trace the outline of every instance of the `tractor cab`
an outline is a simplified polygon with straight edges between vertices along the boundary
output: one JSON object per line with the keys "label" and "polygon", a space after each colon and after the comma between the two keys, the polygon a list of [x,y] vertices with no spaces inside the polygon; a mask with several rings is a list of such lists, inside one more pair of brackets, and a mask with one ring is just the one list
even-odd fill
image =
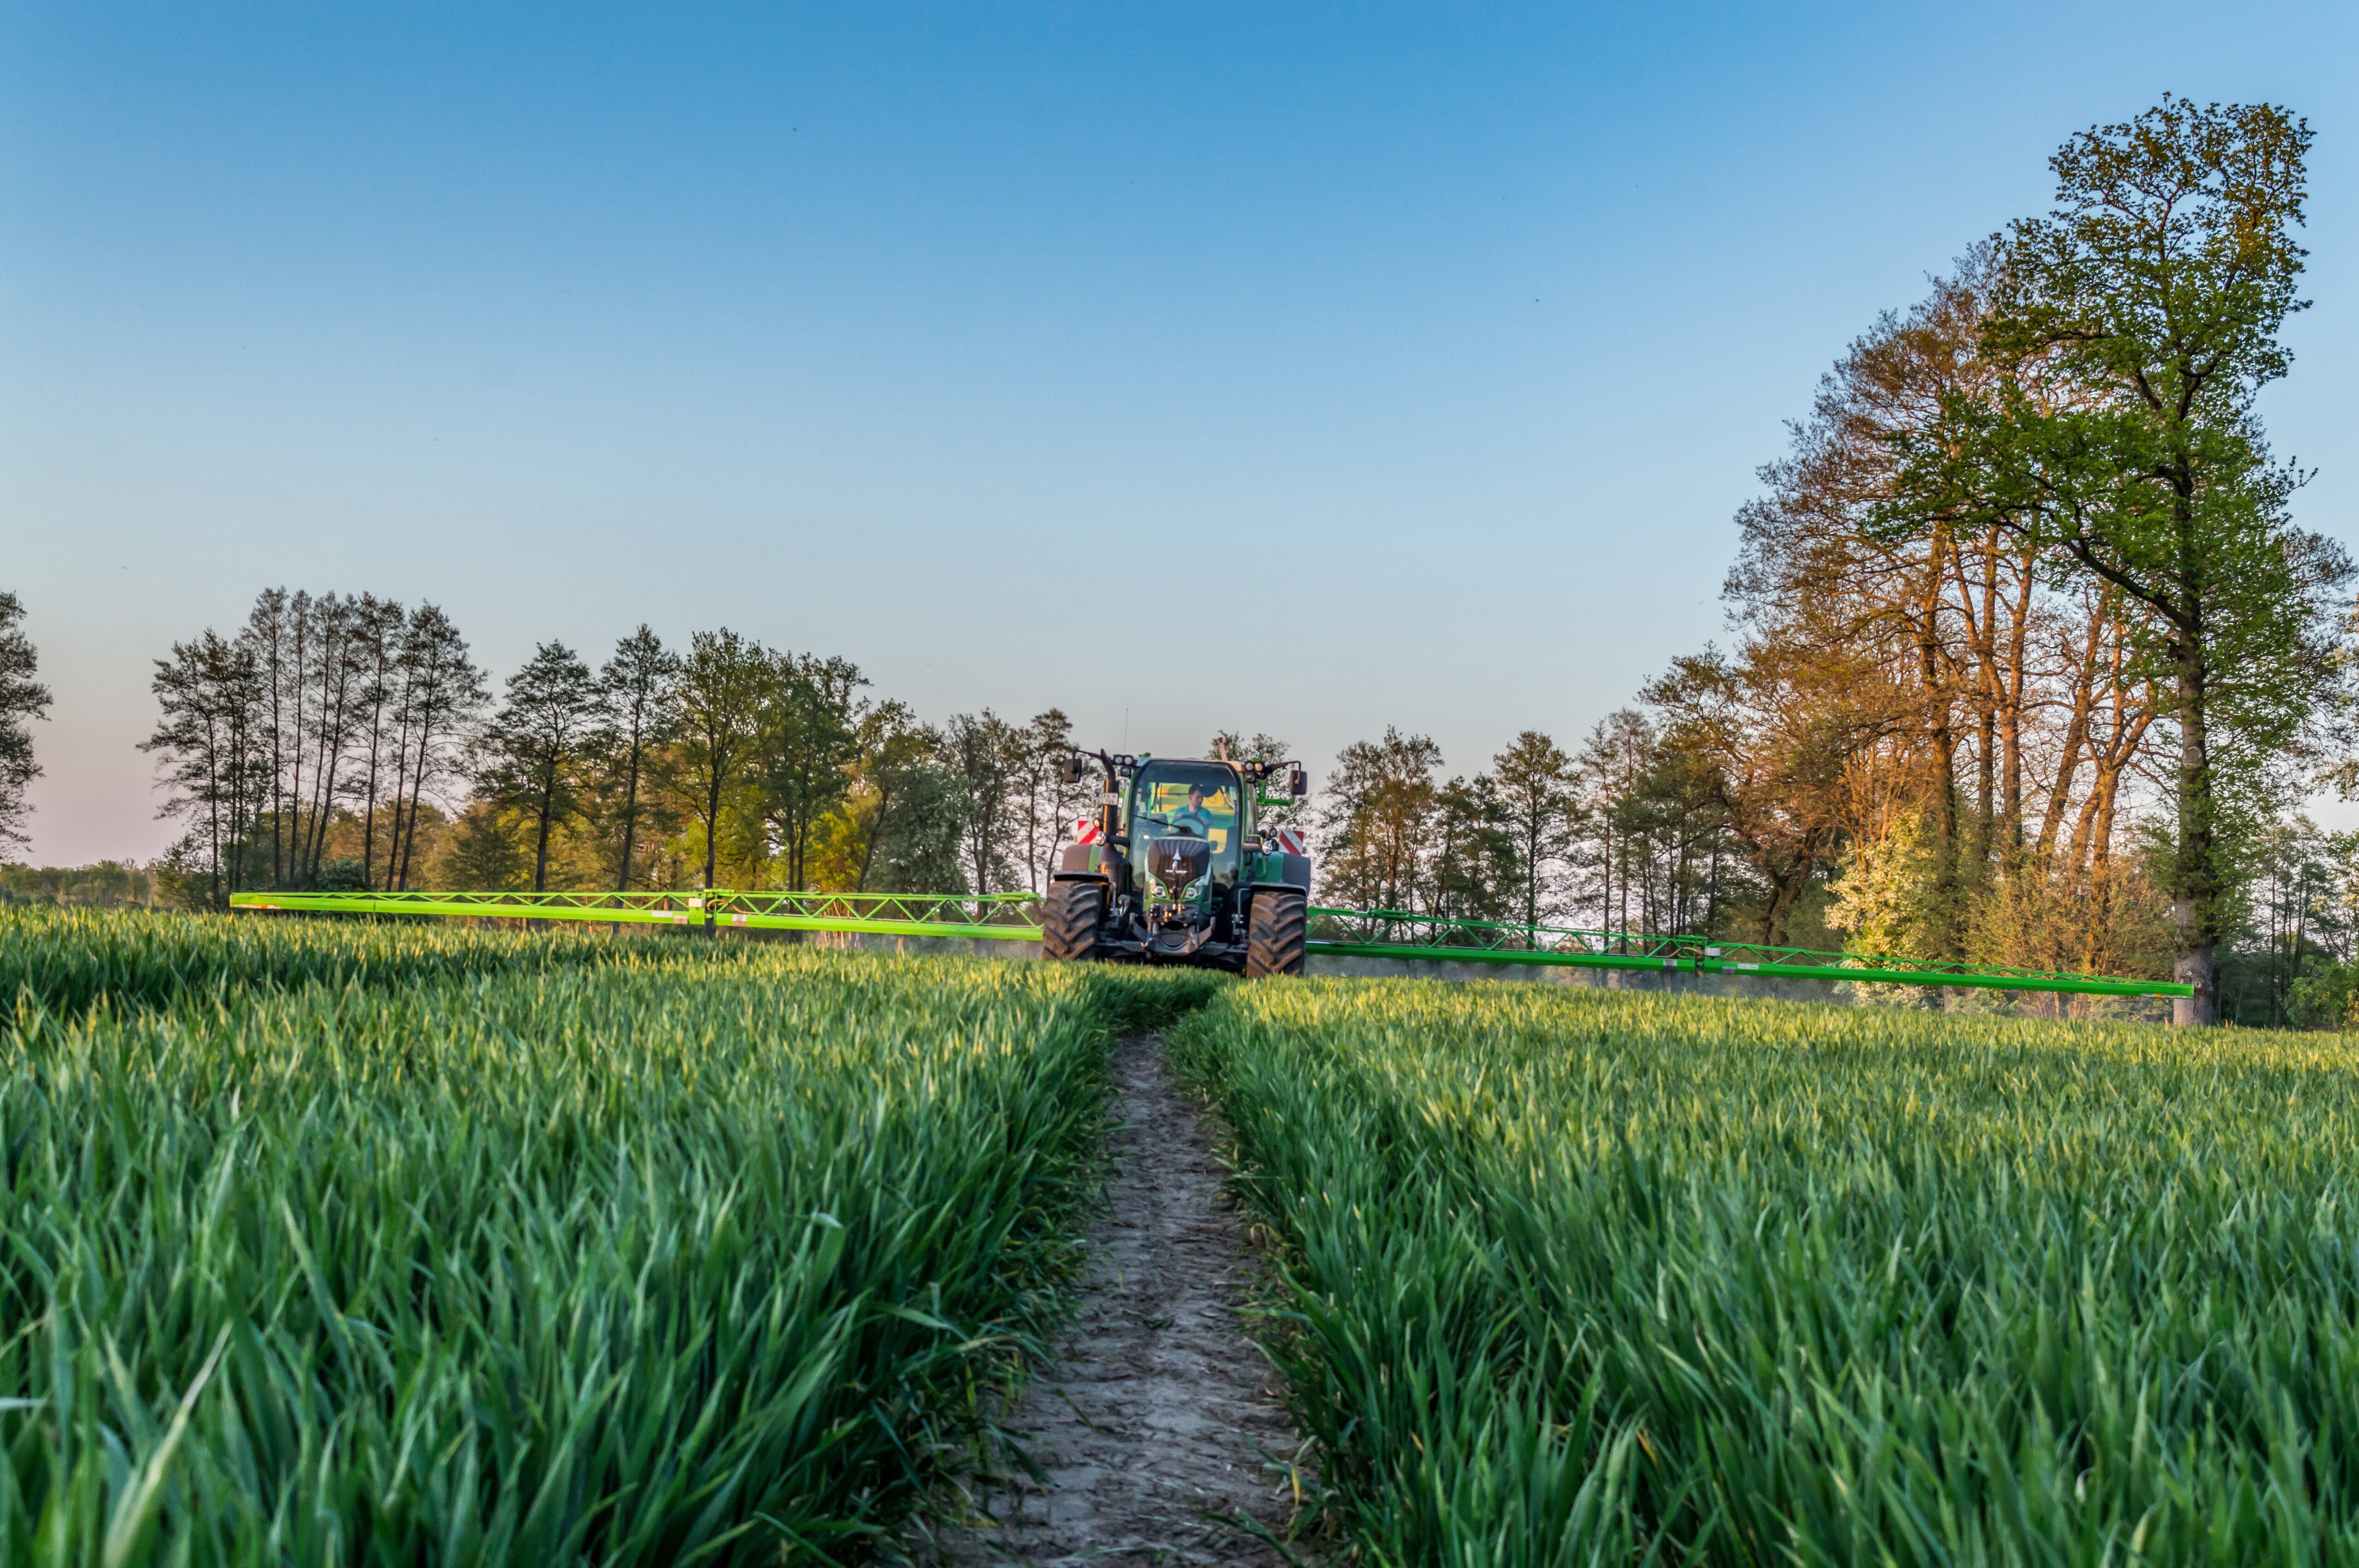
{"label": "tractor cab", "polygon": [[1105,785],[1094,817],[1080,823],[1052,880],[1043,926],[1044,957],[1208,965],[1256,974],[1301,972],[1310,865],[1297,838],[1282,842],[1257,830],[1256,807],[1289,804],[1308,789],[1303,770],[1291,763],[1120,756],[1102,752],[1075,756],[1066,763],[1065,782],[1078,784],[1088,772],[1102,771]]}
{"label": "tractor cab", "polygon": [[1141,860],[1162,902],[1210,907],[1234,889],[1241,863],[1243,835],[1250,830],[1249,806],[1237,766],[1223,762],[1143,761],[1133,778],[1125,825],[1134,860]]}

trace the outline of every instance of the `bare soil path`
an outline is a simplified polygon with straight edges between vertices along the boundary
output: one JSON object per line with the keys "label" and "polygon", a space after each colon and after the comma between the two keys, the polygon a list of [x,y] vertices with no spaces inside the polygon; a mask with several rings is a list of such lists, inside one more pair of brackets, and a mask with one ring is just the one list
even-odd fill
{"label": "bare soil path", "polygon": [[[1287,1467],[1300,1444],[1281,1404],[1277,1376],[1246,1335],[1242,1313],[1256,1266],[1196,1109],[1165,1069],[1160,1040],[1142,1036],[1118,1047],[1113,1182],[1085,1302],[1056,1363],[1041,1370],[1009,1422],[1050,1482],[1044,1489],[1018,1474],[980,1498],[992,1524],[943,1536],[931,1560],[946,1568],[1112,1563],[1275,1565],[1286,1560],[1230,1520],[1242,1512],[1284,1538],[1297,1493]],[[1307,1563],[1316,1555],[1299,1543],[1291,1549]]]}

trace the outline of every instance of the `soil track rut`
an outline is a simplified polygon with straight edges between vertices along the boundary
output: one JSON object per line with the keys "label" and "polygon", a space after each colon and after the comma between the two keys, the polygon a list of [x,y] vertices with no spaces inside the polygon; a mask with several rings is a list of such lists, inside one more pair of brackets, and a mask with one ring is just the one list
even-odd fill
{"label": "soil track rut", "polygon": [[[992,1523],[943,1536],[929,1561],[948,1568],[1005,1563],[1279,1564],[1286,1560],[1229,1519],[1243,1512],[1283,1538],[1296,1504],[1288,1465],[1299,1447],[1272,1369],[1246,1336],[1242,1311],[1256,1267],[1196,1110],[1165,1069],[1160,1040],[1144,1036],[1119,1046],[1113,1180],[1085,1301],[1055,1364],[1041,1369],[1009,1423],[1049,1480],[1043,1488],[1018,1474],[979,1499]],[[1306,1563],[1316,1558],[1300,1543],[1291,1549]]]}

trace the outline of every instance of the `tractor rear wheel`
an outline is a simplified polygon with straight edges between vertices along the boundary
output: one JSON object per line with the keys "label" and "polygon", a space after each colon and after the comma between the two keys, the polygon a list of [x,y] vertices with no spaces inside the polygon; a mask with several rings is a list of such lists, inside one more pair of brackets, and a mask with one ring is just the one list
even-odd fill
{"label": "tractor rear wheel", "polygon": [[1256,892],[1251,901],[1245,974],[1250,979],[1277,975],[1300,976],[1304,971],[1307,931],[1307,894],[1294,890]]}
{"label": "tractor rear wheel", "polygon": [[1058,960],[1086,960],[1093,955],[1103,908],[1104,892],[1101,884],[1091,880],[1053,882],[1045,904],[1041,937],[1042,957]]}

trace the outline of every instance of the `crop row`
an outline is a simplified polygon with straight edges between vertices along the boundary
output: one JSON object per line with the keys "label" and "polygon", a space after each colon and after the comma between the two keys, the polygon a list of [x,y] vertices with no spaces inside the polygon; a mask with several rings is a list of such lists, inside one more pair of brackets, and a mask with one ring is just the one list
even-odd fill
{"label": "crop row", "polygon": [[[594,963],[535,957],[572,946],[478,935],[197,925],[192,957],[121,915],[76,973],[116,976],[107,988],[20,989],[0,1062],[0,1562],[684,1563],[856,1558],[976,1443],[1014,1355],[1053,1321],[1076,1257],[1076,1219],[1099,1181],[1105,1040],[1202,1000],[1205,981],[947,960],[849,961],[777,946],[711,955],[696,945],[619,945]],[[8,928],[9,962],[31,971],[18,941],[71,945],[54,924]]]}
{"label": "crop row", "polygon": [[1537,988],[1315,982],[1236,989],[1175,1031],[1181,1063],[1226,1115],[1247,1196],[1281,1239],[1286,1303],[1269,1336],[1301,1425],[1322,1447],[1333,1504],[1364,1562],[1387,1564],[1754,1563],[2231,1563],[2359,1561],[2359,1059],[2349,1040],[2007,1022]]}
{"label": "crop row", "polygon": [[994,1394],[1062,1311],[1101,1152],[1106,1041],[1167,1025],[1180,1063],[1223,1111],[1245,1193],[1277,1238],[1286,1307],[1268,1335],[1350,1547],[1369,1564],[2359,1562],[2359,1075],[2353,1044],[1516,987],[1216,981],[1067,967],[825,957],[793,948],[37,913],[7,920],[0,966],[16,995],[0,1040],[0,1562],[224,1563],[858,1561],[987,1435]]}
{"label": "crop row", "polygon": [[103,1001],[119,1013],[199,997],[234,1002],[252,990],[316,985],[384,987],[503,972],[592,967],[647,952],[647,944],[619,945],[566,933],[550,939],[523,940],[510,932],[406,921],[295,921],[33,906],[6,913],[0,926],[0,1009],[78,1013]]}

